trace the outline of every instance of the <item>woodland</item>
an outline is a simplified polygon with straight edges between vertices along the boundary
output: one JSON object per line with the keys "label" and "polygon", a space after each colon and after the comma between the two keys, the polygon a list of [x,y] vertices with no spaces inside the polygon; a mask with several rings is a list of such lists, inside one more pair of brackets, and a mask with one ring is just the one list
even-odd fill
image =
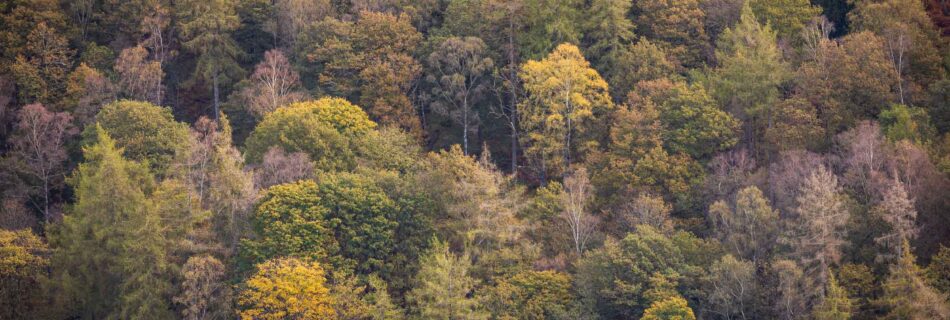
{"label": "woodland", "polygon": [[0,0],[0,319],[452,319],[784,319],[950,319],[950,2],[943,0]]}

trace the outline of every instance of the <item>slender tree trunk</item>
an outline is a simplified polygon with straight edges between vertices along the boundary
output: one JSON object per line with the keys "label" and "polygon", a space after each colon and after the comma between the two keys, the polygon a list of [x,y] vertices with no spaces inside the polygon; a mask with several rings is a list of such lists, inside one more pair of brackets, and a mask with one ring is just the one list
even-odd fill
{"label": "slender tree trunk", "polygon": [[214,116],[215,122],[218,123],[219,119],[219,94],[218,79],[218,75],[216,71],[212,78],[213,86],[213,96],[214,102],[213,100]]}

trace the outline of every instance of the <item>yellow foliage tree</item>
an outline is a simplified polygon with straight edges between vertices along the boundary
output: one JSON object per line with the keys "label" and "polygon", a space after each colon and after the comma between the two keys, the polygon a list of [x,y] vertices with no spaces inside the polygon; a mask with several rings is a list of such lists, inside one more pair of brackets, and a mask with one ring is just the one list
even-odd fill
{"label": "yellow foliage tree", "polygon": [[292,319],[336,319],[336,314],[332,307],[333,303],[329,290],[325,285],[325,274],[323,269],[317,262],[309,262],[291,258],[279,258],[259,264],[257,273],[244,282],[245,288],[237,299],[241,309],[238,314],[242,320]]}
{"label": "yellow foliage tree", "polygon": [[540,174],[554,176],[562,174],[575,156],[596,148],[598,143],[606,134],[606,130],[592,130],[598,128],[606,128],[606,125],[599,126],[595,123],[605,120],[607,112],[614,107],[608,92],[608,85],[590,65],[576,46],[569,44],[561,44],[545,58],[539,61],[528,61],[519,73],[529,97],[519,107],[521,124],[526,133],[523,137],[526,145],[525,154],[537,165]]}

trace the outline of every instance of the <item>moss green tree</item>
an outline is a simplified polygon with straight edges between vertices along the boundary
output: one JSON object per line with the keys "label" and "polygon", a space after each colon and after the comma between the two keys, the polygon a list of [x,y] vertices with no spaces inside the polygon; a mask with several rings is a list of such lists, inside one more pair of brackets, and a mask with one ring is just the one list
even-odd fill
{"label": "moss green tree", "polygon": [[50,236],[51,244],[55,249],[52,261],[55,280],[65,299],[67,308],[72,309],[74,315],[91,318],[109,317],[122,318],[135,318],[139,317],[172,318],[168,294],[171,290],[170,265],[166,258],[166,241],[162,219],[152,210],[153,205],[146,192],[153,187],[152,178],[145,166],[123,158],[122,151],[101,127],[96,127],[97,142],[83,150],[86,162],[80,165],[73,181],[77,202]]}
{"label": "moss green tree", "polygon": [[413,290],[408,293],[407,299],[416,306],[418,314],[421,318],[432,319],[488,319],[488,314],[482,308],[480,301],[473,297],[472,293],[478,282],[468,274],[471,262],[467,254],[459,256],[451,252],[446,243],[434,239],[428,252],[422,257],[420,270],[416,277],[416,284]]}
{"label": "moss green tree", "polygon": [[699,67],[705,62],[707,53],[709,49],[709,39],[704,27],[705,12],[700,8],[700,1],[694,0],[643,0],[645,1],[635,1],[631,19],[636,23],[638,33],[650,39],[659,46],[668,50],[679,64],[688,67]]}
{"label": "moss green tree", "polygon": [[[145,163],[158,176],[163,177],[172,174],[174,166],[183,162],[190,155],[190,139],[188,125],[175,121],[170,109],[143,102],[124,100],[105,105],[96,117],[98,125],[108,132],[115,141],[116,145],[123,150],[123,155],[131,160]],[[84,145],[90,145],[96,142],[98,136],[95,131],[95,127],[89,126],[84,133]]]}
{"label": "moss green tree", "polygon": [[267,151],[274,146],[278,146],[287,152],[303,152],[316,162],[316,167],[325,170],[350,170],[354,168],[356,138],[363,136],[376,127],[376,123],[370,120],[365,112],[345,100],[337,98],[326,98],[314,101],[295,103],[278,109],[266,115],[247,139],[245,157],[249,163],[259,163]]}
{"label": "moss green tree", "polygon": [[817,304],[812,312],[813,317],[817,320],[849,320],[852,316],[852,302],[845,289],[839,286],[834,276],[830,275],[827,286],[825,290],[825,295],[819,304]]}
{"label": "moss green tree", "polygon": [[895,265],[891,267],[890,274],[884,282],[883,287],[883,294],[878,302],[887,310],[885,319],[945,319],[950,317],[950,307],[947,302],[947,298],[926,284],[921,275],[921,271],[915,261],[916,257],[911,252],[909,243],[904,240],[902,254]]}
{"label": "moss green tree", "polygon": [[776,43],[776,34],[769,25],[759,24],[750,6],[746,4],[743,8],[739,24],[723,32],[717,42],[716,57],[720,66],[707,78],[707,85],[713,98],[725,109],[744,122],[745,134],[743,140],[753,151],[757,152],[756,143],[761,136],[762,131],[771,123],[773,113],[772,109],[780,97],[779,86],[790,78],[788,67],[782,59],[782,54]]}

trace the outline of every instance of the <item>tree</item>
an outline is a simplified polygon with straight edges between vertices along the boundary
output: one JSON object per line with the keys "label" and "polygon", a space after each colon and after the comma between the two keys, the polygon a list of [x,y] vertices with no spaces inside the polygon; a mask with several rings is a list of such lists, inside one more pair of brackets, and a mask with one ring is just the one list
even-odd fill
{"label": "tree", "polygon": [[193,320],[220,317],[227,315],[229,308],[228,300],[230,294],[229,289],[224,283],[225,267],[222,263],[212,256],[191,256],[182,268],[183,280],[180,285],[180,294],[174,298],[175,302],[183,306],[181,313],[183,319]]}
{"label": "tree", "polygon": [[881,0],[879,1],[854,1],[854,9],[847,15],[853,28],[857,30],[873,32],[882,38],[886,55],[894,67],[899,100],[900,104],[913,104],[913,102],[923,100],[923,93],[927,86],[941,78],[940,62],[940,36],[929,17],[922,2],[899,0]]}
{"label": "tree", "polygon": [[665,232],[672,231],[673,226],[670,214],[673,208],[660,197],[647,194],[640,194],[633,201],[627,209],[628,213],[625,217],[626,227],[629,230],[633,230],[639,225],[648,225],[658,230]]}
{"label": "tree", "polygon": [[522,28],[511,35],[515,39],[505,39],[509,41],[514,40],[522,59],[539,59],[564,43],[576,44],[580,39],[582,30],[578,26],[578,20],[582,3],[577,0],[558,1],[554,0],[524,0],[516,3],[506,4],[492,4],[504,8],[506,12],[516,11],[515,16],[502,19],[504,24],[508,24],[507,28],[517,28],[511,24],[523,24]]}
{"label": "tree", "polygon": [[900,258],[903,248],[900,247],[904,241],[913,241],[917,236],[919,230],[916,224],[917,212],[914,206],[914,200],[909,197],[903,183],[896,179],[885,193],[881,202],[875,209],[881,217],[890,227],[890,231],[874,239],[877,242],[885,246],[888,252],[884,252],[880,253],[879,257],[891,257]]}
{"label": "tree", "polygon": [[430,54],[427,61],[430,74],[427,78],[429,82],[433,84],[432,94],[434,100],[432,106],[434,111],[448,117],[457,124],[461,125],[463,130],[463,152],[468,155],[469,133],[473,131],[478,132],[479,114],[476,107],[488,88],[486,80],[488,74],[494,67],[494,61],[487,56],[486,44],[480,38],[470,37],[463,38],[453,37],[443,41],[434,52]]}
{"label": "tree", "polygon": [[308,95],[302,88],[299,75],[292,67],[289,61],[279,49],[273,49],[265,52],[263,60],[255,68],[246,87],[237,94],[250,112],[260,118],[282,106],[301,101],[306,99]]}
{"label": "tree", "polygon": [[310,1],[300,0],[280,0],[273,2],[273,14],[270,21],[265,25],[265,30],[272,34],[274,38],[274,45],[281,45],[288,48],[292,48],[296,43],[297,38],[300,32],[304,30],[309,23],[320,21],[334,13],[334,9],[332,1],[328,0]]}
{"label": "tree", "polygon": [[87,126],[95,121],[95,117],[101,107],[111,102],[116,99],[116,89],[110,79],[103,75],[99,70],[89,67],[85,63],[81,63],[69,76],[66,88],[66,95],[63,102],[64,109],[71,112],[76,124],[80,127]]}
{"label": "tree", "polygon": [[423,318],[442,319],[488,319],[487,314],[482,310],[478,300],[470,296],[478,282],[467,274],[472,263],[467,255],[458,256],[451,252],[446,243],[434,239],[428,252],[422,257],[420,262],[421,268],[416,277],[416,284],[413,290],[408,293],[407,299],[413,303],[418,309],[418,315]]}
{"label": "tree", "polygon": [[821,8],[812,4],[808,1],[804,0],[783,0],[777,1],[755,0],[749,3],[755,15],[762,24],[769,24],[775,30],[779,37],[786,40],[794,43],[798,43],[798,38],[802,31],[811,20],[821,14]]}
{"label": "tree", "polygon": [[573,299],[571,292],[571,279],[569,275],[555,271],[525,271],[514,275],[509,279],[503,279],[491,289],[486,295],[485,307],[492,312],[492,317],[534,320],[549,319],[562,314],[567,311]]}
{"label": "tree", "polygon": [[542,177],[562,175],[575,158],[583,159],[583,154],[595,148],[606,132],[599,132],[598,124],[605,120],[605,116],[613,107],[606,83],[584,58],[577,47],[569,44],[561,44],[543,60],[526,62],[519,74],[529,97],[519,106],[520,123],[527,134],[521,137],[528,146],[525,152],[536,164],[538,172]]}
{"label": "tree", "polygon": [[616,100],[622,99],[642,81],[652,81],[671,77],[676,73],[677,67],[674,63],[668,60],[666,51],[645,37],[641,37],[636,43],[627,47],[616,54],[616,60],[610,68],[602,72],[610,85],[612,97]]}
{"label": "tree", "polygon": [[696,318],[692,310],[688,305],[687,301],[681,297],[671,297],[664,300],[654,302],[644,313],[643,317],[639,318],[642,320],[695,320]]}
{"label": "tree", "polygon": [[328,261],[333,256],[339,253],[339,244],[333,236],[332,226],[327,222],[328,210],[320,204],[321,199],[316,189],[317,185],[312,181],[307,180],[295,183],[273,186],[265,191],[255,208],[252,222],[255,239],[243,239],[241,247],[241,254],[250,264],[262,262],[275,257],[295,257],[318,261]]}
{"label": "tree", "polygon": [[70,138],[76,134],[76,130],[72,126],[72,117],[66,112],[49,112],[42,104],[32,104],[23,107],[18,114],[19,120],[10,139],[11,148],[5,160],[7,168],[19,182],[19,187],[23,188],[26,194],[31,197],[31,203],[41,213],[44,222],[50,222],[53,217],[52,207],[55,203],[56,193],[64,187],[67,168],[67,154],[66,145]]}
{"label": "tree", "polygon": [[882,38],[870,32],[859,32],[849,34],[839,40],[830,40],[822,36],[816,44],[814,51],[797,70],[796,81],[803,97],[816,107],[819,120],[825,128],[828,138],[852,125],[855,121],[865,118],[877,116],[879,112],[898,99],[892,89],[897,86],[895,70],[886,56]]}
{"label": "tree", "polygon": [[77,200],[63,220],[50,235],[51,246],[56,248],[52,262],[57,287],[64,296],[68,308],[75,310],[75,314],[90,318],[105,317],[128,318],[138,317],[171,318],[170,303],[166,298],[171,289],[170,266],[166,254],[167,241],[164,237],[164,222],[156,213],[146,191],[154,187],[154,183],[145,166],[123,158],[121,150],[100,125],[95,130],[97,135],[96,143],[84,149],[85,163],[80,164],[73,183]]}
{"label": "tree", "polygon": [[722,243],[736,255],[741,258],[749,259],[754,263],[761,261],[766,261],[777,238],[777,226],[779,222],[779,216],[778,211],[772,209],[767,200],[759,189],[753,186],[740,190],[735,196],[735,203],[731,206],[720,200],[714,203],[709,210],[709,219],[713,223],[715,233]]}
{"label": "tree", "polygon": [[636,22],[638,32],[660,46],[666,48],[677,59],[679,64],[688,67],[697,67],[702,65],[705,60],[708,49],[709,38],[705,31],[704,24],[705,14],[699,7],[700,1],[694,0],[649,0],[635,2],[632,20]]}
{"label": "tree", "polygon": [[762,149],[771,155],[788,150],[815,150],[823,145],[826,137],[825,128],[820,121],[816,107],[802,97],[796,96],[779,102],[774,111],[771,126],[764,129],[763,141],[765,144]]}
{"label": "tree", "polygon": [[915,262],[915,256],[911,253],[909,243],[905,240],[902,244],[902,253],[896,264],[892,265],[890,274],[883,284],[883,294],[879,303],[888,310],[885,319],[945,319],[950,317],[950,306],[948,306],[946,297],[936,291],[925,283],[921,277],[921,271]]}
{"label": "tree", "polygon": [[847,320],[851,318],[852,314],[852,303],[844,288],[840,287],[837,283],[834,276],[830,274],[827,286],[825,290],[825,296],[820,303],[816,306],[812,312],[813,317],[818,320]]}
{"label": "tree", "polygon": [[279,146],[287,152],[302,152],[309,156],[316,164],[316,168],[327,170],[346,170],[354,168],[355,146],[358,137],[365,136],[377,126],[359,107],[339,98],[324,98],[319,100],[290,104],[266,115],[247,139],[245,156],[249,163],[259,163],[263,158],[264,153],[274,146]]}
{"label": "tree", "polygon": [[[153,173],[160,177],[171,175],[176,164],[182,163],[190,154],[190,138],[187,124],[175,121],[170,109],[144,102],[124,100],[108,104],[102,108],[96,118],[97,124],[107,131],[115,140],[118,147],[122,148],[124,156],[131,160],[143,162],[149,166]],[[95,128],[90,126],[83,132],[84,145],[90,145],[96,142],[97,136],[95,132]]]}
{"label": "tree", "polygon": [[739,23],[734,27],[725,30],[717,42],[716,57],[720,65],[707,80],[710,93],[721,106],[743,121],[746,127],[744,141],[754,153],[758,152],[755,142],[761,134],[762,129],[772,124],[773,107],[779,99],[779,86],[791,76],[776,43],[776,34],[769,25],[763,25],[758,22],[750,7],[747,3],[743,8]]}
{"label": "tree", "polygon": [[941,245],[939,252],[932,256],[930,264],[926,268],[925,273],[929,279],[930,285],[944,294],[950,294],[950,277],[946,277],[950,274],[950,248]]}
{"label": "tree", "polygon": [[15,62],[9,68],[19,89],[18,96],[23,103],[37,103],[54,104],[59,102],[65,92],[67,76],[73,64],[71,59],[74,53],[69,47],[67,38],[48,25],[44,22],[39,22],[26,37],[26,43],[21,54],[16,56]]}
{"label": "tree", "polygon": [[936,130],[931,124],[930,115],[923,109],[896,104],[887,109],[882,111],[879,115],[883,133],[889,140],[894,141],[907,140],[922,145],[929,145],[937,135]]}
{"label": "tree", "polygon": [[573,170],[564,180],[564,192],[561,198],[563,210],[560,217],[566,223],[571,234],[576,255],[581,256],[585,250],[587,243],[593,235],[596,229],[597,222],[597,218],[588,211],[588,204],[593,193],[589,180],[586,168],[581,167]]}
{"label": "tree", "polygon": [[164,94],[164,90],[162,80],[165,76],[160,62],[148,58],[148,52],[143,46],[136,46],[124,49],[116,60],[114,68],[118,76],[118,81],[117,85],[120,93],[123,98],[151,103],[155,105],[161,105]]}
{"label": "tree", "polygon": [[673,288],[681,288],[690,300],[705,295],[699,292],[700,286],[687,280],[696,277],[702,277],[701,266],[712,265],[718,258],[720,250],[714,245],[696,237],[686,231],[677,231],[670,235],[666,235],[649,226],[642,225],[619,241],[608,238],[603,247],[592,250],[578,263],[575,284],[583,302],[592,306],[602,318],[639,318],[649,306],[655,291],[666,291]]}
{"label": "tree", "polygon": [[708,298],[712,312],[724,318],[735,318],[744,319],[752,316],[755,312],[755,301],[760,290],[755,278],[755,267],[753,262],[737,259],[728,254],[710,267],[709,276],[710,287]]}
{"label": "tree", "polygon": [[280,258],[267,261],[258,265],[256,273],[244,282],[243,289],[239,295],[237,301],[241,308],[238,314],[242,319],[336,319],[336,313],[332,308],[333,300],[325,283],[325,272],[319,263],[291,258]]}
{"label": "tree", "polygon": [[703,87],[695,84],[691,85],[681,82],[675,82],[665,79],[660,79],[653,81],[641,82],[637,84],[636,89],[629,99],[629,103],[638,106],[652,104],[658,112],[658,118],[664,129],[660,131],[664,146],[671,153],[685,153],[697,159],[702,159],[718,151],[724,150],[734,145],[737,141],[736,134],[739,127],[739,122],[727,113],[716,107],[712,98]]}
{"label": "tree", "polygon": [[178,21],[183,40],[182,45],[198,57],[192,79],[210,80],[213,97],[213,112],[216,120],[220,112],[220,87],[240,78],[243,71],[236,60],[242,53],[230,34],[240,26],[240,20],[235,11],[235,0],[188,0],[175,3],[178,16]]}
{"label": "tree", "polygon": [[280,146],[273,146],[263,156],[261,165],[254,173],[254,177],[255,185],[261,189],[265,189],[275,185],[290,183],[314,177],[314,167],[312,162],[306,154],[302,152],[286,153]]}
{"label": "tree", "polygon": [[297,54],[307,61],[313,63],[316,70],[311,71],[319,80],[320,89],[329,94],[345,97],[362,105],[375,120],[385,125],[396,125],[421,137],[421,124],[412,103],[408,95],[421,71],[421,66],[412,56],[423,36],[410,24],[408,15],[402,14],[397,16],[386,13],[364,11],[359,14],[356,22],[342,21],[329,18],[308,28],[298,41]]}
{"label": "tree", "polygon": [[[634,24],[627,17],[632,5],[632,1],[599,0],[590,2],[585,14],[588,21],[584,27],[585,42],[587,46],[587,54],[596,69],[609,80],[618,76],[624,71],[629,70],[624,65],[623,57],[628,54],[635,39]],[[625,92],[616,93],[616,89],[612,91],[614,98],[622,97]],[[620,90],[630,90],[628,86]]]}
{"label": "tree", "polygon": [[39,317],[42,312],[42,292],[40,288],[41,282],[46,279],[50,262],[49,257],[50,250],[45,243],[28,229],[23,229],[15,231],[0,230],[0,308],[0,316],[6,319],[26,319]]}
{"label": "tree", "polygon": [[796,262],[789,260],[777,260],[772,263],[772,270],[776,275],[776,297],[773,307],[774,312],[782,319],[797,319],[808,311],[808,299],[813,293],[808,291],[806,280],[803,272]]}
{"label": "tree", "polygon": [[803,268],[805,276],[814,281],[814,285],[805,290],[819,290],[826,285],[831,265],[837,263],[841,256],[841,247],[844,243],[844,227],[848,220],[849,214],[844,202],[836,176],[820,165],[808,178],[803,184],[797,200],[798,206],[793,211],[794,216],[787,220],[786,233],[780,238],[782,243],[788,245],[790,250],[789,255],[798,261]]}

